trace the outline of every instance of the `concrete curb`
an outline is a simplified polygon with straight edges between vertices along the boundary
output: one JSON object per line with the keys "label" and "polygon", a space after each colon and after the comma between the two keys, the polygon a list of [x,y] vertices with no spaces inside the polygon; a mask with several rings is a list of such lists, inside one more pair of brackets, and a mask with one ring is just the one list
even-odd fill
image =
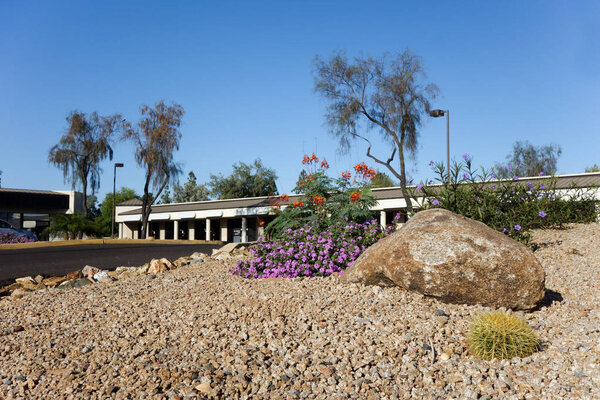
{"label": "concrete curb", "polygon": [[0,250],[22,249],[52,247],[69,246],[84,245],[101,244],[162,244],[184,245],[205,244],[213,244],[218,245],[224,243],[220,241],[192,240],[159,240],[137,239],[90,239],[88,240],[78,240],[60,241],[46,242],[44,241],[28,243],[4,244],[0,244]]}

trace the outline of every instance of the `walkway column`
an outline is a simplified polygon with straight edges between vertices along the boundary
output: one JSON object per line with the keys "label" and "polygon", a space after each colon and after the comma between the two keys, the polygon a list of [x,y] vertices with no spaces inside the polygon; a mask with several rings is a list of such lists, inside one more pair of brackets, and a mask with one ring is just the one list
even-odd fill
{"label": "walkway column", "polygon": [[382,227],[383,228],[385,229],[387,223],[386,220],[386,212],[384,211],[380,211],[380,223]]}
{"label": "walkway column", "polygon": [[179,238],[179,220],[174,220],[174,237],[173,235],[174,240],[178,240]]}
{"label": "walkway column", "polygon": [[189,222],[188,220],[188,239],[191,240],[195,240],[195,227],[194,220],[190,220]]}
{"label": "walkway column", "polygon": [[211,221],[208,217],[206,220],[205,238],[205,240],[209,241],[210,239],[210,227]]}
{"label": "walkway column", "polygon": [[166,231],[165,222],[163,221],[162,220],[159,224],[159,239],[161,240],[165,240],[166,238]]}
{"label": "walkway column", "polygon": [[243,243],[247,242],[247,219],[246,217],[242,217],[241,236],[241,240]]}
{"label": "walkway column", "polygon": [[227,242],[228,238],[228,220],[224,218],[221,218],[220,221],[220,240],[223,242]]}

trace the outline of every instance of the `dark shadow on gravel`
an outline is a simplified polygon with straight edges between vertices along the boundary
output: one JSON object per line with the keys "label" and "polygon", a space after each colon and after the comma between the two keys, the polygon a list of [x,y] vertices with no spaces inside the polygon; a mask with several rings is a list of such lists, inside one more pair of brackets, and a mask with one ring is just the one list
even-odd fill
{"label": "dark shadow on gravel", "polygon": [[545,294],[543,298],[538,305],[533,311],[538,311],[543,307],[548,307],[552,306],[553,303],[559,303],[563,301],[563,297],[560,293],[550,289],[546,289]]}
{"label": "dark shadow on gravel", "polygon": [[542,248],[545,248],[553,246],[558,246],[562,245],[563,240],[555,240],[557,241],[545,242],[530,242],[527,246],[534,252]]}

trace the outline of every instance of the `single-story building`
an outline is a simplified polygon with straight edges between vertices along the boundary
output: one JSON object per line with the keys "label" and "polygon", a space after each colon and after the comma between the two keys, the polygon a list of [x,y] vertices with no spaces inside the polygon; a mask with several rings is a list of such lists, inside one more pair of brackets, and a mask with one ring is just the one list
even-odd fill
{"label": "single-story building", "polygon": [[[226,242],[242,242],[253,241],[263,234],[264,226],[274,219],[272,197],[245,198],[169,204],[152,206],[148,224],[148,235],[160,239],[219,240]],[[406,221],[406,204],[399,187],[376,188],[371,191],[378,203],[372,209],[379,212],[380,223],[384,226],[390,223],[397,213],[401,213],[401,223]],[[141,201],[136,199],[117,204],[116,221],[119,226],[119,238],[139,239],[141,231]],[[600,187],[600,172],[556,176],[556,189],[566,191],[574,185],[579,188]],[[520,178],[524,181],[548,180],[548,177]],[[298,199],[298,195],[290,195],[289,204]],[[600,191],[596,191],[596,199],[600,200]],[[415,200],[422,202],[422,197]]]}
{"label": "single-story building", "polygon": [[83,197],[82,193],[74,191],[58,191],[22,189],[0,188],[0,219],[7,221],[16,228],[26,229],[34,233],[39,236],[45,227],[49,226],[49,221],[51,216],[59,214],[71,214],[76,212],[83,213]]}

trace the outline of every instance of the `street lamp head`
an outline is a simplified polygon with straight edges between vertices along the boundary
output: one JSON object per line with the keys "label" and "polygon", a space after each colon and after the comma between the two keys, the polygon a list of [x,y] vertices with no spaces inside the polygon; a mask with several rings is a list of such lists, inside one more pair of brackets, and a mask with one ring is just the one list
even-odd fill
{"label": "street lamp head", "polygon": [[430,116],[435,118],[444,116],[445,115],[445,111],[444,110],[436,109],[435,110],[431,110],[429,113]]}
{"label": "street lamp head", "polygon": [[114,164],[115,168],[124,167],[124,164],[122,163],[116,163]]}

